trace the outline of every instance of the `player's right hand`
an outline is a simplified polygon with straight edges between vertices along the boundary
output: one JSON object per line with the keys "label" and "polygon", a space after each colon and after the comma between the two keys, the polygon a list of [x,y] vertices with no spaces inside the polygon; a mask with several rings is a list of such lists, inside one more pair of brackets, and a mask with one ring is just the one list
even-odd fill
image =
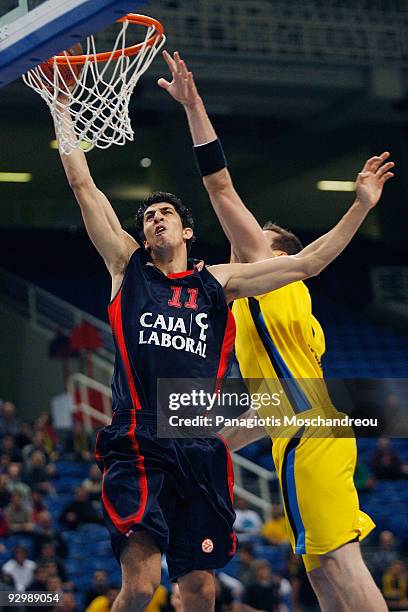
{"label": "player's right hand", "polygon": [[192,72],[188,71],[186,64],[180,57],[179,52],[174,52],[173,57],[166,51],[163,51],[163,57],[170,70],[172,77],[172,81],[170,82],[163,78],[158,79],[158,85],[165,90],[176,100],[186,107],[192,108],[200,99],[194,80]]}

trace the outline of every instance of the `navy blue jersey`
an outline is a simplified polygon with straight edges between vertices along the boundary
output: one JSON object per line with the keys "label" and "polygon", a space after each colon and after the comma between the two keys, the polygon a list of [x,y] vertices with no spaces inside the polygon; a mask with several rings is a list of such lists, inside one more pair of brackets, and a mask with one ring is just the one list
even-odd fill
{"label": "navy blue jersey", "polygon": [[231,312],[225,301],[224,291],[220,284],[201,262],[189,261],[190,270],[181,273],[166,275],[154,266],[147,252],[139,248],[131,257],[120,289],[109,306],[109,317],[114,337],[116,350],[115,368],[112,385],[114,415],[132,409],[141,410],[140,414],[156,416],[157,400],[157,378],[203,378],[219,381],[225,376],[235,337],[235,323]]}

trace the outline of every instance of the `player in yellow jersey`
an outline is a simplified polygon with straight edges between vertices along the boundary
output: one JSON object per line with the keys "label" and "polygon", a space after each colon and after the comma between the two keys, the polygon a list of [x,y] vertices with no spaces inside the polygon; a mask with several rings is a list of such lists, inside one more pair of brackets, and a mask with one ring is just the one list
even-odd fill
{"label": "player in yellow jersey", "polygon": [[[330,431],[308,428],[299,432],[297,427],[272,426],[266,430],[273,440],[273,456],[281,487],[289,536],[295,553],[302,554],[309,578],[324,612],[344,612],[348,610],[363,612],[382,612],[388,609],[362,558],[359,543],[374,527],[373,520],[359,509],[358,497],[353,481],[356,458],[356,445],[354,437],[330,437]],[[320,360],[325,348],[324,334],[312,311],[310,295],[305,285],[299,281],[265,295],[237,300],[232,307],[237,326],[236,352],[243,379],[260,379],[256,384],[263,390],[284,386],[283,402],[274,412],[279,415],[338,416],[332,405],[323,378]],[[164,56],[172,74],[172,83],[160,78],[159,84],[183,105],[187,115],[200,171],[215,211],[232,247],[233,259],[245,263],[298,253],[303,247],[294,235],[273,224],[268,224],[263,230],[241,200],[233,186],[220,145],[195,86],[193,78],[177,53],[172,57],[165,52]],[[389,153],[384,153],[367,161],[357,180],[357,197],[352,209],[364,202],[372,206],[379,200],[384,183],[394,175],[390,171],[394,164],[388,161]],[[265,435],[265,429],[232,428],[224,432],[232,449],[237,449]],[[261,417],[272,414],[270,408],[257,411]]]}

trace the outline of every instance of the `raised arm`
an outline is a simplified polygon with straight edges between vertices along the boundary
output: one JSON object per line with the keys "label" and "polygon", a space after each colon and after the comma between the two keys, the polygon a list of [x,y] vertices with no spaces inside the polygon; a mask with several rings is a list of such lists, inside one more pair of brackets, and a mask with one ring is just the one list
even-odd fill
{"label": "raised arm", "polygon": [[366,217],[370,209],[374,207],[380,199],[384,184],[394,175],[390,170],[394,167],[394,162],[386,162],[390,154],[386,152],[380,156],[369,159],[357,177],[356,186],[357,198],[349,210],[334,228],[311,244],[296,255],[278,257],[255,263],[247,264],[229,264],[210,267],[210,270],[223,286],[225,291],[227,302],[237,298],[260,295],[278,288],[295,281],[317,275],[340,254],[349,243]]}
{"label": "raised arm", "polygon": [[[84,152],[76,148],[69,156],[60,152],[61,160],[70,186],[80,207],[87,232],[91,240],[103,259],[112,277],[113,285],[112,290],[115,292],[131,255],[139,247],[136,241],[122,229],[121,225],[107,197],[97,187],[92,179]],[[71,120],[67,109],[67,121]]]}
{"label": "raised arm", "polygon": [[[271,255],[270,246],[254,216],[247,208],[234,188],[230,174],[226,167],[219,171],[203,178],[204,185],[208,193],[215,212],[236,256],[243,262],[252,262],[265,259]],[[176,100],[182,104],[186,113],[194,145],[198,147],[216,140],[217,136],[208,116],[202,100],[198,93],[192,73],[188,71],[186,65],[177,52],[172,57],[164,50],[163,56],[172,74],[172,82],[159,78],[158,85],[163,88]]]}

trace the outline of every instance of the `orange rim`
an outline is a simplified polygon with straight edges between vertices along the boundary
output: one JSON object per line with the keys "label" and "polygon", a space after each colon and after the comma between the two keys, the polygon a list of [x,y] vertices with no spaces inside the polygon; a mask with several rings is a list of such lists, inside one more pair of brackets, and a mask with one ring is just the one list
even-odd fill
{"label": "orange rim", "polygon": [[[125,48],[124,50],[120,49],[114,52],[103,52],[92,55],[71,55],[67,57],[64,55],[57,55],[47,61],[51,64],[55,62],[60,65],[69,65],[83,64],[87,61],[95,62],[104,62],[110,59],[115,60],[121,57],[123,54],[130,57],[138,54],[145,45],[144,42]],[[164,28],[160,22],[150,17],[131,13],[117,20],[118,24],[127,21],[134,25],[142,25],[148,27],[155,27],[155,32],[149,38],[145,44],[150,47],[153,46],[157,39],[163,36],[164,32]]]}

